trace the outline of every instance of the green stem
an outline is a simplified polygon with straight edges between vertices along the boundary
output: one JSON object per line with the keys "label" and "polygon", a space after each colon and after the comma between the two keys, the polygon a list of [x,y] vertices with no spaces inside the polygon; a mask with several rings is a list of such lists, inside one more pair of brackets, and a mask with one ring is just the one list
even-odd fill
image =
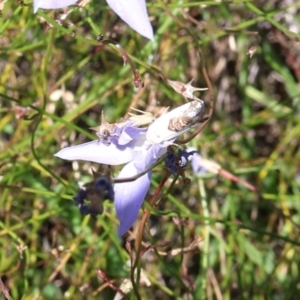
{"label": "green stem", "polygon": [[199,191],[201,199],[201,204],[203,212],[204,222],[204,237],[203,235],[204,241],[202,254],[200,257],[201,275],[197,278],[196,282],[196,286],[195,293],[196,299],[206,299],[207,276],[207,272],[209,267],[209,247],[210,231],[209,212],[208,201],[204,184],[204,181],[201,179],[199,179]]}

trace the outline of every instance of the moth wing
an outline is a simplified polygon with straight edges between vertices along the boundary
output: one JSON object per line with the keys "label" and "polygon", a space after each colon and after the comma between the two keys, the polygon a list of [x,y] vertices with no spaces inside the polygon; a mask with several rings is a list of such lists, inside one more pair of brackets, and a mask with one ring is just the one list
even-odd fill
{"label": "moth wing", "polygon": [[152,144],[156,144],[160,143],[164,141],[169,141],[169,140],[174,138],[181,134],[181,133],[176,132],[168,129],[169,123],[172,118],[183,116],[186,114],[192,102],[189,102],[172,110],[156,119],[148,128],[147,134],[146,135],[146,139]]}

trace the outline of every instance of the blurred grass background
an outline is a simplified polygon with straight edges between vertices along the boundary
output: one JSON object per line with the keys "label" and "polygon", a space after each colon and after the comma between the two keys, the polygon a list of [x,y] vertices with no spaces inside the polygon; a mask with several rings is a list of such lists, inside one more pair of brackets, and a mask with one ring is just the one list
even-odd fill
{"label": "blurred grass background", "polygon": [[[300,1],[147,1],[148,10],[155,33],[155,42],[150,42],[134,32],[109,9],[104,0],[93,1],[82,8],[69,8],[66,18],[61,18],[63,11],[39,11],[34,16],[32,3],[5,2],[0,21],[0,277],[14,299],[113,299],[116,292],[109,288],[107,282],[98,278],[96,270],[100,268],[117,287],[130,277],[129,255],[124,246],[125,238],[119,239],[117,235],[117,221],[112,203],[105,203],[104,214],[95,220],[82,216],[72,202],[79,185],[92,179],[91,170],[96,164],[81,162],[68,162],[52,157],[60,148],[85,142],[96,138],[89,128],[98,125],[102,108],[111,123],[124,116],[133,100],[135,108],[156,112],[160,106],[175,108],[186,101],[163,82],[150,66],[158,67],[169,79],[187,82],[194,78],[193,86],[206,87],[197,53],[201,48],[215,96],[215,110],[212,120],[200,135],[190,143],[206,158],[216,161],[225,169],[254,185],[258,192],[252,192],[240,185],[218,176],[209,175],[195,176],[188,166],[187,173],[192,180],[189,186],[178,180],[166,199],[157,205],[151,216],[144,237],[144,245],[163,246],[146,250],[138,266],[144,271],[139,289],[140,299],[300,299],[300,243],[299,239],[300,205],[299,119],[300,103]],[[101,34],[117,41],[131,55],[145,82],[145,89],[141,92],[135,89],[129,66],[124,66],[120,54],[111,46],[97,47],[96,37]],[[162,178],[163,165],[155,169],[148,200]],[[200,97],[209,104],[208,93],[202,92]],[[131,292],[127,298],[132,299],[139,296]],[[255,49],[253,56],[246,52]],[[120,168],[114,168],[114,176]]]}

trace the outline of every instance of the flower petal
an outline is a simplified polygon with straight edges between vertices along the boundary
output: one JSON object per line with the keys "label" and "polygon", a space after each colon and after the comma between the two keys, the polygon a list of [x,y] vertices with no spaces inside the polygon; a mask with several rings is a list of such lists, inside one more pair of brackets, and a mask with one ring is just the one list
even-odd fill
{"label": "flower petal", "polygon": [[192,155],[191,158],[189,158],[191,162],[191,164],[194,174],[204,174],[206,173],[206,169],[201,164],[201,158],[200,154],[196,153]]}
{"label": "flower petal", "polygon": [[[145,128],[140,128],[132,126],[129,125],[129,126],[124,127],[124,128],[118,139],[118,144],[121,145],[125,145],[129,143],[130,141],[135,140],[137,144],[141,144],[144,143],[146,137],[146,133],[147,129]],[[136,141],[141,141],[139,142]]]}
{"label": "flower petal", "polygon": [[146,37],[151,40],[153,40],[153,30],[147,13],[146,4],[145,0],[106,0],[107,3],[114,12],[125,22],[132,28],[140,34]]}
{"label": "flower petal", "polygon": [[[118,218],[120,223],[118,232],[120,237],[127,232],[127,231],[132,225],[136,219],[140,208],[143,202],[149,188],[151,180],[151,171],[132,182],[118,183],[114,184],[115,202],[115,206]],[[134,176],[139,172],[134,165],[134,162],[130,162],[122,169],[117,178],[122,178]]]}
{"label": "flower petal", "polygon": [[191,159],[191,163],[193,171],[196,174],[204,174],[208,172],[211,173],[215,174],[219,174],[221,167],[218,163],[215,162],[201,157],[201,155],[197,153],[194,153]]}
{"label": "flower petal", "polygon": [[104,145],[97,140],[90,142],[65,148],[61,150],[53,156],[58,157],[62,159],[71,160],[81,160],[88,161],[105,164],[114,165],[118,165],[126,163],[132,160],[136,156],[136,152],[133,149],[133,147],[130,142],[128,145],[124,146],[117,145],[113,142],[108,146]]}
{"label": "flower petal", "polygon": [[67,7],[67,6],[75,4],[78,0],[34,0],[34,13],[36,13],[39,8],[46,9],[57,9]]}
{"label": "flower petal", "polygon": [[[146,166],[147,168],[154,164],[159,158],[167,152],[167,147],[168,145],[162,143],[162,144],[153,145],[148,151],[145,161],[146,161]],[[176,139],[174,139],[169,142],[172,142]]]}

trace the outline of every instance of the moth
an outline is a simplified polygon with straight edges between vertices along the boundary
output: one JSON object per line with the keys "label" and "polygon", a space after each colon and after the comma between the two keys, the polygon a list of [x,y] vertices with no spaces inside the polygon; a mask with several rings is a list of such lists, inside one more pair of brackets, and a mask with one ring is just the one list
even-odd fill
{"label": "moth", "polygon": [[176,138],[205,120],[205,116],[203,116],[204,106],[204,101],[199,99],[189,102],[174,109],[164,114],[158,118],[151,124],[149,126],[146,134],[146,138],[149,143],[153,145],[169,141]]}

